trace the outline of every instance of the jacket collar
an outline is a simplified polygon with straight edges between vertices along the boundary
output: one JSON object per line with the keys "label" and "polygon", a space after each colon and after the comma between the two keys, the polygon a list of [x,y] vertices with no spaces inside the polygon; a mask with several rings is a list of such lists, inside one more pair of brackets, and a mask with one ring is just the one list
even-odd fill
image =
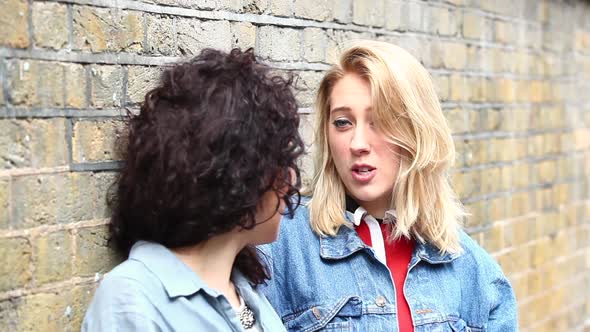
{"label": "jacket collar", "polygon": [[[182,296],[187,297],[202,291],[213,297],[218,297],[221,293],[207,285],[198,275],[179,259],[174,253],[164,246],[157,243],[145,241],[138,241],[133,246],[130,252],[129,259],[136,260],[144,264],[159,280],[170,298]],[[231,277],[236,287],[242,292],[249,292],[249,283],[247,279],[241,272],[234,268]],[[246,298],[250,298],[251,294],[241,294]]]}
{"label": "jacket collar", "polygon": [[[340,228],[335,236],[320,236],[320,257],[329,260],[337,260],[347,258],[356,252],[369,247],[362,241],[354,228],[354,214],[349,211],[345,211],[345,218],[347,222],[344,226]],[[459,253],[442,253],[434,246],[428,243],[423,243],[416,240],[416,245],[410,265],[414,265],[420,261],[424,261],[431,264],[439,264],[452,262],[463,254]]]}

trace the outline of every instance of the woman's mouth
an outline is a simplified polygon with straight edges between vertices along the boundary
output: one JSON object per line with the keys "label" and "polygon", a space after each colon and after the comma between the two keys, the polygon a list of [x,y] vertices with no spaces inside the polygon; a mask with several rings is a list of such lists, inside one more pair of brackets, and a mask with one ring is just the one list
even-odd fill
{"label": "woman's mouth", "polygon": [[374,177],[376,174],[376,168],[369,165],[354,165],[351,169],[352,178],[356,181],[362,184],[370,182]]}

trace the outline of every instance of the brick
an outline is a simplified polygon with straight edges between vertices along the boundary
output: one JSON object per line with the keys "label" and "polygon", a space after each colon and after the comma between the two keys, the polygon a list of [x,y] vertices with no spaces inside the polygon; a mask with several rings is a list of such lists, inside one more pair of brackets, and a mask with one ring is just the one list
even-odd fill
{"label": "brick", "polygon": [[114,149],[118,138],[120,136],[122,123],[116,120],[99,120],[95,121],[78,121],[74,123],[72,141],[73,162],[93,162],[115,160],[119,157]]}
{"label": "brick", "polygon": [[387,13],[384,22],[384,27],[389,30],[400,30],[405,29],[407,25],[407,21],[405,13],[407,10],[407,4],[397,0],[388,0],[384,2],[384,12]]}
{"label": "brick", "polygon": [[465,100],[466,91],[467,87],[466,86],[465,77],[459,74],[450,74],[450,101],[461,101]]}
{"label": "brick", "polygon": [[97,108],[120,107],[121,101],[123,74],[122,68],[118,66],[93,65],[91,68],[90,87],[91,92],[90,95],[90,101],[92,106]]}
{"label": "brick", "polygon": [[481,189],[483,193],[494,193],[499,191],[500,183],[499,181],[500,177],[500,169],[495,167],[493,168],[489,168],[482,170],[481,174],[482,178],[481,183]]}
{"label": "brick", "polygon": [[[274,1],[270,1],[268,5],[268,9],[271,14],[275,16],[285,17],[289,17],[293,15],[293,1],[291,0],[272,0]],[[337,2],[336,0],[335,3]]]}
{"label": "brick", "polygon": [[15,178],[12,184],[12,195],[13,203],[11,208],[14,227],[20,229],[60,223],[68,223],[92,219],[95,203],[93,179],[91,173],[59,173],[53,174],[23,176]]}
{"label": "brick", "polygon": [[118,173],[106,172],[99,172],[94,175],[95,181],[94,185],[96,188],[94,201],[96,202],[93,210],[94,214],[93,217],[96,219],[103,219],[111,217],[111,212],[108,206],[107,201],[107,197],[112,193],[116,193],[116,187],[114,184],[117,177]]}
{"label": "brick", "polygon": [[66,6],[58,3],[52,3],[34,2],[32,8],[33,34],[33,39],[36,46],[58,50],[67,45],[68,41],[68,33],[66,13]]}
{"label": "brick", "polygon": [[380,27],[384,25],[385,20],[384,11],[384,0],[353,0],[352,5],[352,12],[353,14],[352,19],[353,23],[360,24],[358,25],[375,26]]}
{"label": "brick", "polygon": [[[245,2],[246,1],[240,0],[224,0],[222,1],[217,1],[216,5],[216,9],[228,10],[238,12],[236,11],[241,11],[244,7],[248,7],[247,5],[243,6]],[[260,4],[262,2],[260,1],[250,1],[249,3],[251,4],[256,3]]]}
{"label": "brick", "polygon": [[425,8],[429,11],[429,18],[430,32],[443,36],[453,36],[457,34],[458,30],[458,20],[456,12],[453,10],[448,8],[432,7]]}
{"label": "brick", "polygon": [[89,276],[98,273],[103,274],[109,271],[116,265],[122,261],[122,258],[117,255],[112,249],[108,247],[108,232],[105,225],[87,228],[81,228],[77,230],[77,236],[74,266],[74,274],[81,276]]}
{"label": "brick", "polygon": [[0,178],[0,229],[7,229],[9,225],[10,219],[9,221],[10,214],[9,216],[10,202],[10,180],[7,178]]}
{"label": "brick", "polygon": [[499,101],[506,102],[510,103],[515,101],[515,85],[514,80],[507,78],[498,78],[496,81],[496,99]]}
{"label": "brick", "polygon": [[237,47],[243,50],[250,48],[254,48],[256,45],[256,27],[252,24],[248,22],[235,22],[231,24],[232,42],[232,47]]}
{"label": "brick", "polygon": [[484,240],[485,248],[488,252],[492,253],[497,252],[504,248],[505,248],[504,229],[504,223],[494,223],[491,228],[484,233]]}
{"label": "brick", "polygon": [[427,13],[425,7],[418,3],[414,2],[405,2],[403,7],[403,15],[401,18],[402,23],[402,27],[404,30],[415,31],[427,31],[426,25],[428,20]]}
{"label": "brick", "polygon": [[537,183],[546,183],[555,181],[556,175],[557,175],[556,162],[555,160],[548,160],[536,165],[537,171]]}
{"label": "brick", "polygon": [[332,17],[333,0],[294,0],[293,4],[294,14],[297,17],[305,18],[320,21],[325,21],[332,20],[333,16]]}
{"label": "brick", "polygon": [[451,179],[451,184],[454,191],[459,199],[461,199],[465,197],[465,174],[467,173],[460,172],[462,173],[456,172],[452,174]]}
{"label": "brick", "polygon": [[444,68],[453,69],[462,69],[466,66],[467,52],[467,47],[463,44],[450,42],[442,44],[442,60]]}
{"label": "brick", "polygon": [[467,221],[466,228],[475,228],[480,226],[486,224],[488,220],[487,213],[487,208],[488,206],[485,201],[477,201],[466,206],[467,212],[470,213],[467,217]]}
{"label": "brick", "polygon": [[529,186],[529,164],[521,163],[520,163],[513,166],[513,169],[512,184],[514,188],[518,188],[523,189]]}
{"label": "brick", "polygon": [[327,36],[323,29],[315,28],[305,28],[303,32],[303,59],[309,62],[324,62],[326,59],[326,52]]}
{"label": "brick", "polygon": [[19,305],[21,305],[23,301],[23,298],[16,297],[13,297],[0,301],[0,326],[4,326],[7,331],[16,331],[18,322],[19,321],[18,312]]}
{"label": "brick", "polygon": [[304,141],[306,149],[306,153],[299,161],[299,165],[302,176],[302,182],[310,184],[313,176],[313,159],[312,157],[315,146],[312,144],[313,140],[315,125],[314,126],[315,114],[302,114],[300,117],[299,131]]}
{"label": "brick", "polygon": [[28,32],[29,26],[28,22],[29,18],[28,9],[28,1],[24,0],[5,0],[2,4],[2,9],[0,12],[0,23],[3,27],[0,36],[0,45],[4,45],[17,48],[26,48],[30,45]]}
{"label": "brick", "polygon": [[467,131],[466,120],[466,113],[464,110],[457,108],[446,111],[444,113],[447,120],[453,133],[463,133]]}
{"label": "brick", "polygon": [[64,65],[55,62],[20,60],[15,60],[8,63],[7,69],[9,74],[8,84],[10,93],[10,99],[13,105],[38,106],[60,107],[64,106]]}
{"label": "brick", "polygon": [[175,27],[173,19],[167,16],[155,15],[146,15],[146,49],[149,54],[157,54],[170,56],[175,54]]}
{"label": "brick", "polygon": [[512,195],[511,200],[511,205],[509,206],[510,216],[514,217],[521,216],[525,214],[529,211],[530,203],[529,194],[525,192],[526,193],[517,193]]}
{"label": "brick", "polygon": [[[333,1],[333,10],[332,10],[335,21],[343,23],[350,23],[352,20],[352,0],[341,0],[339,1]],[[396,13],[390,11],[393,16]],[[395,1],[391,0],[390,3]]]}
{"label": "brick", "polygon": [[62,223],[68,223],[89,220],[93,219],[97,203],[95,198],[96,184],[92,173],[86,172],[80,173],[68,173],[60,190],[57,200],[58,205],[57,214],[57,222]]}
{"label": "brick", "polygon": [[126,52],[140,52],[143,48],[144,34],[142,14],[138,12],[80,6],[73,6],[73,36],[75,49],[89,50],[93,52],[103,52],[107,51]]}
{"label": "brick", "polygon": [[504,197],[499,197],[492,199],[489,203],[489,216],[491,221],[497,221],[505,219],[507,216],[507,208],[509,205],[510,198],[503,196]]}
{"label": "brick", "polygon": [[87,107],[88,103],[86,92],[87,82],[85,69],[82,65],[76,64],[64,64],[65,70],[65,103],[66,107],[79,108]]}
{"label": "brick", "polygon": [[300,106],[305,107],[310,107],[313,105],[315,98],[315,94],[319,85],[319,83],[323,76],[322,72],[309,71],[299,72],[296,83],[296,97]]}
{"label": "brick", "polygon": [[472,13],[464,13],[463,18],[463,22],[462,33],[464,38],[473,39],[481,39],[484,37],[485,29],[485,18],[479,15]]}
{"label": "brick", "polygon": [[298,30],[287,28],[279,28],[268,26],[263,26],[259,28],[259,47],[258,54],[262,57],[280,61],[299,60],[301,57],[301,42],[300,33]]}
{"label": "brick", "polygon": [[512,23],[503,21],[494,21],[494,40],[499,43],[504,44],[512,44],[516,42],[516,37],[517,37],[514,25]]}
{"label": "brick", "polygon": [[19,306],[17,314],[19,318],[16,331],[71,331],[79,328],[79,326],[73,326],[70,320],[71,310],[70,300],[71,298],[71,290],[65,289],[61,289],[53,292],[49,292],[39,293],[27,296],[23,299],[23,303]]}
{"label": "brick", "polygon": [[54,119],[14,120],[0,120],[0,126],[4,135],[0,137],[0,145],[2,153],[0,155],[0,168],[6,169],[24,167],[50,167],[63,165],[67,165],[67,145],[65,139],[65,119],[54,118]]}
{"label": "brick", "polygon": [[153,67],[132,66],[128,68],[127,93],[126,100],[126,104],[138,104],[143,102],[146,93],[158,85],[161,72],[161,68]]}
{"label": "brick", "polygon": [[31,247],[29,241],[24,238],[4,238],[0,243],[0,256],[2,264],[0,266],[0,291],[5,291],[26,286],[31,280],[30,264],[31,256]]}
{"label": "brick", "polygon": [[49,282],[53,282],[65,280],[70,277],[71,271],[71,257],[72,259],[71,237],[69,231],[59,231],[48,234],[43,234],[34,239],[34,266],[35,264],[34,276],[35,284],[40,285]]}
{"label": "brick", "polygon": [[196,19],[180,19],[176,21],[177,31],[177,54],[184,55],[195,55],[205,48],[214,48],[222,50],[229,51],[232,44],[232,35],[229,22],[225,21],[207,21],[201,22]]}
{"label": "brick", "polygon": [[8,77],[8,83],[10,96],[10,100],[13,105],[25,105],[30,106],[39,104],[39,98],[37,92],[37,81],[39,77],[38,68],[38,61],[21,60],[9,61],[7,65]]}
{"label": "brick", "polygon": [[83,318],[90,303],[94,294],[96,288],[94,284],[88,285],[80,285],[74,286],[69,294],[69,305],[70,311],[67,306],[64,313],[68,320],[72,330],[76,329],[82,325]]}

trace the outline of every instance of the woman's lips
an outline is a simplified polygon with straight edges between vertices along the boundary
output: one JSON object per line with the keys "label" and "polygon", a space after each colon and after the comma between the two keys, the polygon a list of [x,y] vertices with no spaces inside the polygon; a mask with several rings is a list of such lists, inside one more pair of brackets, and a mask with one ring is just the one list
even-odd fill
{"label": "woman's lips", "polygon": [[376,169],[373,167],[365,165],[358,165],[360,166],[356,166],[352,167],[351,171],[352,177],[356,182],[363,184],[365,184],[369,182],[375,177],[376,173]]}

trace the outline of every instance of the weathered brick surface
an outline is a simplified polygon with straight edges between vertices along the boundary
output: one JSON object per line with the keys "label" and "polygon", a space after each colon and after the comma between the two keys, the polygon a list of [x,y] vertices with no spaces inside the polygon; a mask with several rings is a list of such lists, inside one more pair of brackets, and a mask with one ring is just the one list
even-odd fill
{"label": "weathered brick surface", "polygon": [[34,2],[32,8],[33,34],[33,39],[36,46],[55,49],[58,50],[65,47],[68,42],[68,33],[67,24],[66,5],[55,3],[46,3]]}
{"label": "weathered brick surface", "polygon": [[259,29],[259,55],[276,61],[295,60],[299,60],[301,56],[301,35],[299,30],[288,28],[281,28],[269,26],[264,26]]}
{"label": "weathered brick surface", "polygon": [[156,87],[160,78],[161,68],[152,67],[134,66],[128,68],[127,93],[126,102],[133,104],[138,104],[144,101],[145,94],[151,89]]}
{"label": "weathered brick surface", "polygon": [[123,71],[120,66],[102,66],[98,65],[96,66],[92,66],[90,70],[90,86],[91,92],[90,97],[91,105],[98,108],[111,107],[120,106],[121,96],[123,92],[122,87]]}
{"label": "weathered brick surface", "polygon": [[298,17],[305,18],[322,21],[327,21],[331,20],[333,16],[332,11],[333,4],[334,0],[293,0],[294,16]]}
{"label": "weathered brick surface", "polygon": [[490,1],[460,0],[430,1],[400,0],[203,0],[145,0],[140,2],[7,0],[0,4],[0,101],[0,259],[0,326],[8,331],[77,331],[100,276],[122,259],[106,246],[108,209],[106,197],[117,174],[122,118],[126,108],[136,111],[146,91],[157,85],[161,65],[177,57],[189,57],[208,47],[224,49],[253,47],[264,60],[276,66],[275,73],[297,73],[297,99],[302,109],[300,129],[308,152],[300,161],[305,184],[312,174],[313,100],[325,64],[332,63],[348,41],[365,38],[395,43],[405,48],[429,69],[453,134],[457,152],[451,182],[470,213],[464,227],[502,266],[516,290],[522,331],[581,331],[590,328],[590,253],[590,113],[587,106],[590,102],[590,6],[586,1],[512,0]]}
{"label": "weathered brick surface", "polygon": [[144,34],[143,23],[143,14],[139,12],[81,6],[73,6],[73,25],[74,45],[76,49],[88,50],[94,52],[103,52],[107,51],[122,52],[134,52],[141,51],[143,47]]}
{"label": "weathered brick surface", "polygon": [[49,174],[22,176],[16,177],[12,180],[11,195],[13,203],[11,207],[12,225],[16,229],[30,228],[43,225],[53,225],[61,223],[70,223],[92,219],[95,207],[94,181],[91,174],[60,173],[58,174]]}
{"label": "weathered brick surface", "polygon": [[34,280],[36,284],[40,285],[48,282],[65,280],[69,278],[71,274],[71,263],[72,259],[71,236],[68,231],[61,231],[52,233],[40,235],[34,239],[34,248],[33,261],[35,265],[34,276]]}
{"label": "weathered brick surface", "polygon": [[107,246],[108,234],[105,226],[97,226],[99,227],[83,228],[77,230],[77,242],[75,250],[74,271],[76,275],[86,276],[98,273],[103,274],[109,271],[116,263],[120,262],[121,258],[117,255]]}
{"label": "weathered brick surface", "polygon": [[28,31],[29,27],[28,18],[29,20],[28,1],[24,0],[8,0],[2,3],[2,9],[0,12],[0,23],[3,27],[2,33],[0,33],[0,45],[18,48],[26,48],[30,44]]}
{"label": "weathered brick surface", "polygon": [[256,27],[252,24],[248,22],[236,22],[231,24],[232,42],[232,47],[237,47],[243,49],[254,48],[256,45]]}
{"label": "weathered brick surface", "polygon": [[9,224],[10,212],[10,180],[7,178],[0,178],[0,229],[4,229],[8,228]]}
{"label": "weathered brick surface", "polygon": [[31,281],[30,263],[31,259],[31,246],[29,241],[25,238],[18,237],[3,239],[0,243],[0,256],[2,264],[0,266],[0,270],[2,277],[0,280],[0,291],[4,291],[24,286]]}
{"label": "weathered brick surface", "polygon": [[117,160],[117,154],[115,150],[115,144],[120,133],[121,122],[116,120],[101,120],[97,121],[83,120],[74,123],[73,128],[72,140],[73,162],[91,162]]}
{"label": "weathered brick surface", "polygon": [[146,37],[147,42],[146,47],[148,53],[152,54],[171,55],[175,54],[175,31],[176,27],[173,19],[169,16],[153,15],[146,15],[147,28]]}
{"label": "weathered brick surface", "polygon": [[47,120],[0,120],[0,124],[3,134],[0,138],[0,169],[6,169],[24,167],[48,167],[66,165],[67,161],[66,126],[66,120],[58,118]]}
{"label": "weathered brick surface", "polygon": [[197,55],[202,49],[207,47],[221,49],[226,51],[230,49],[232,44],[232,35],[229,22],[225,21],[200,21],[196,19],[189,18],[177,20],[176,24],[177,36],[177,53],[180,55]]}

